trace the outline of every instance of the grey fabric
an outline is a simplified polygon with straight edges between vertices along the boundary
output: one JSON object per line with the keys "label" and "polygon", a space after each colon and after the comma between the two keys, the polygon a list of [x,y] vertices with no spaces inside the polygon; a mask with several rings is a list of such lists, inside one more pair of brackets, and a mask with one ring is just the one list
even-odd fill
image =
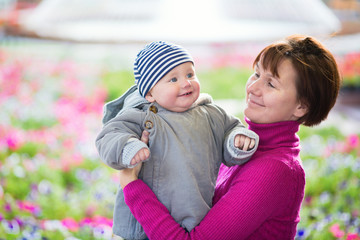
{"label": "grey fabric", "polygon": [[[96,143],[101,159],[109,166],[119,170],[126,167],[122,162],[121,152],[128,141],[134,138],[139,139],[144,128],[146,122],[151,121],[152,129],[147,129],[149,133],[149,148],[151,152],[151,158],[143,164],[139,177],[152,189],[159,199],[168,209],[176,221],[183,227],[190,231],[201,221],[211,207],[217,175],[221,162],[228,165],[241,164],[249,160],[256,148],[246,152],[227,145],[234,142],[236,134],[254,135],[258,144],[258,136],[244,127],[238,118],[226,114],[224,110],[214,104],[208,95],[201,94],[199,100],[187,111],[180,113],[168,111],[155,103],[139,104],[137,108],[128,108],[106,123],[97,138]],[[146,236],[140,225],[135,219],[124,202],[122,191],[120,187],[116,197],[114,212],[114,221],[113,230],[115,234],[127,239],[144,239]],[[156,113],[150,110],[154,107],[158,108]],[[134,102],[128,98],[127,102]],[[136,99],[135,95],[130,98]]]}

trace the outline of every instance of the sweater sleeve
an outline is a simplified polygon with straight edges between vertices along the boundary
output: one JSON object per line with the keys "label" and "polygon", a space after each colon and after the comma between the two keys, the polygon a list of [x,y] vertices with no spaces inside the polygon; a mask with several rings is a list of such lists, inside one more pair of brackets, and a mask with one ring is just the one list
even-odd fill
{"label": "sweater sleeve", "polygon": [[[291,172],[283,163],[268,165],[263,162],[259,164],[255,161],[251,161],[244,165],[233,167],[232,172],[232,183],[229,189],[223,190],[219,190],[224,192],[197,227],[195,227],[190,233],[183,229],[172,217],[164,205],[159,202],[155,195],[147,185],[139,179],[127,185],[124,190],[125,201],[133,214],[143,227],[147,236],[152,239],[245,239],[255,232],[265,221],[271,217],[279,206],[286,205],[289,198],[288,194],[291,183],[290,176]],[[241,174],[238,173],[239,169],[241,169]],[[217,187],[221,188],[221,184]]]}

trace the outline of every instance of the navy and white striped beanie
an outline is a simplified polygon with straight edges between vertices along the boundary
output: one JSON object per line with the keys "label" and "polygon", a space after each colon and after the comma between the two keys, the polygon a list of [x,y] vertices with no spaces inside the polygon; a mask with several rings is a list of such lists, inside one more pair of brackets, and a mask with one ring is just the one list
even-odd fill
{"label": "navy and white striped beanie", "polygon": [[165,42],[161,41],[156,41],[158,42],[153,42],[145,46],[138,54],[135,60],[134,66],[134,70],[135,82],[137,84],[140,94],[144,97],[155,84],[164,76],[170,71],[177,66],[183,63],[188,62],[194,62],[191,56],[183,47]]}

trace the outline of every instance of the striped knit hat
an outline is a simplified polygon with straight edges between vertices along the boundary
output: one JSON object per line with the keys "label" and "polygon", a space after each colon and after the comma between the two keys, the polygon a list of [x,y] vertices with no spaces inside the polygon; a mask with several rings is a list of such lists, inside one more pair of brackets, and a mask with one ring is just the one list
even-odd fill
{"label": "striped knit hat", "polygon": [[156,41],[158,42],[153,42],[145,46],[138,54],[135,60],[134,66],[134,70],[135,82],[137,85],[140,93],[144,98],[149,90],[164,76],[170,71],[177,66],[181,64],[186,62],[190,62],[194,63],[193,59],[187,51],[183,47],[161,41]]}

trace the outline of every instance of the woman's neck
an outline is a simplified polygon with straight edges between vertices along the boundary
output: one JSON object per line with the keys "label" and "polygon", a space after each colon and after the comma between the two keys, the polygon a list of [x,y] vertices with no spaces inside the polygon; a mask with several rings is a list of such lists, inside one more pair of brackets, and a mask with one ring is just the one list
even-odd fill
{"label": "woman's neck", "polygon": [[253,123],[249,119],[245,118],[245,121],[249,124],[249,129],[253,131],[259,135],[260,142],[259,143],[259,147],[279,147],[283,146],[288,147],[295,147],[299,146],[299,138],[297,134],[296,134],[299,130],[300,124],[296,121],[287,121],[274,123],[262,124]]}

